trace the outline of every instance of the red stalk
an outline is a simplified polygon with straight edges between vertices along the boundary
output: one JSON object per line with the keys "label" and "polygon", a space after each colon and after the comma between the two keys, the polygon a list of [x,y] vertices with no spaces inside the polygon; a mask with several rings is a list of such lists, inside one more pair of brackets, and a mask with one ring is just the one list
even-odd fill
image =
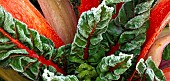
{"label": "red stalk", "polygon": [[[79,16],[84,12],[89,10],[93,7],[97,7],[99,5],[100,1],[101,0],[81,0],[81,3],[79,7],[78,5]],[[89,55],[88,52],[89,45],[90,43],[90,39],[95,30],[96,26],[95,26],[91,32],[87,40],[88,43],[87,44],[85,49],[84,50],[84,59],[87,60]]]}
{"label": "red stalk", "polygon": [[79,16],[84,12],[91,9],[93,7],[97,7],[99,5],[100,1],[101,0],[81,0],[81,3],[79,7],[78,6]]}
{"label": "red stalk", "polygon": [[[142,50],[137,60],[137,63],[141,58],[145,58],[146,55],[151,46],[159,34],[167,24],[170,19],[170,0],[160,0],[157,4],[151,11],[150,17],[149,21],[150,19],[150,26],[148,30],[147,29],[147,34],[146,38],[147,37],[142,49]],[[128,80],[129,81],[131,81],[133,77],[136,72],[136,69]]]}
{"label": "red stalk", "polygon": [[[88,0],[81,0],[81,4],[78,8],[79,12],[79,16],[80,15],[84,12],[91,9],[93,7],[97,7],[99,5],[100,1],[101,0],[90,0],[92,1]],[[88,39],[88,44],[87,44],[85,49],[84,50],[84,58],[85,60],[88,59],[88,49],[91,35],[93,34],[94,30],[93,28],[93,30],[89,36]],[[123,2],[119,3],[116,5],[116,15],[115,13],[112,17],[112,19],[116,18],[119,12],[119,11],[123,4]],[[115,46],[111,47],[111,51],[109,51],[107,55],[111,55],[112,54],[116,51],[118,50],[120,45],[117,43]]]}
{"label": "red stalk", "polygon": [[77,21],[76,16],[69,1],[70,0],[37,0],[40,5],[41,8],[43,12],[44,16],[48,22],[55,31],[60,38],[62,39],[65,44],[69,44],[73,41],[74,37],[74,36],[76,32]]}
{"label": "red stalk", "polygon": [[169,78],[170,74],[170,67],[166,68],[162,70],[165,76],[167,81],[170,81],[170,76]]}
{"label": "red stalk", "polygon": [[61,69],[57,66],[59,65],[54,64],[51,60],[47,60],[42,56],[38,56],[38,54],[35,54],[37,53],[33,51],[35,50],[30,50],[29,48],[25,46],[17,40],[13,38],[6,32],[1,28],[0,27],[0,32],[5,36],[10,39],[12,43],[16,44],[18,48],[24,49],[28,52],[30,57],[38,59],[39,63],[40,61],[41,63],[46,65],[47,66],[53,66],[56,70],[56,71],[61,73],[64,74],[66,73]]}
{"label": "red stalk", "polygon": [[160,65],[162,58],[162,54],[165,48],[170,42],[170,35],[165,35],[167,36],[164,36],[156,40],[151,47],[148,52],[146,58],[150,56],[152,56],[152,59],[156,66],[158,67]]}
{"label": "red stalk", "polygon": [[64,43],[58,35],[47,22],[38,10],[36,10],[36,8],[28,1],[30,0],[0,0],[0,6],[2,6],[6,11],[10,12],[10,15],[11,13],[13,17],[27,24],[28,28],[31,28],[39,32],[40,34],[45,36],[50,39],[54,42],[56,48],[60,47],[60,46],[64,45]]}
{"label": "red stalk", "polygon": [[112,19],[115,19],[116,18],[118,14],[120,9],[122,6],[124,2],[120,2],[122,3],[118,3],[116,6],[116,15],[115,13],[112,17]]}
{"label": "red stalk", "polygon": [[167,24],[169,22],[170,18],[170,0],[160,0],[160,1],[151,11],[150,20],[149,18],[150,22],[150,26],[148,30],[147,31],[147,37],[145,42],[143,46],[143,48],[139,57],[138,58],[138,62],[142,57],[143,59],[146,55],[148,51],[148,50],[151,46],[155,40],[156,38]]}
{"label": "red stalk", "polygon": [[120,44],[117,43],[116,45],[111,47],[111,49],[107,54],[107,56],[109,56],[113,54],[119,49],[120,45]]}
{"label": "red stalk", "polygon": [[90,43],[90,39],[92,36],[96,28],[96,25],[95,25],[90,34],[87,40],[87,44],[85,49],[84,50],[84,59],[87,60],[89,55],[88,52],[89,45]]}
{"label": "red stalk", "polygon": [[[109,53],[108,51],[107,56],[114,54],[118,49],[119,49],[120,45],[118,42],[116,45],[111,47]],[[116,15],[115,13],[112,17],[112,19],[115,19],[117,16],[119,12],[119,11],[121,8],[123,4],[123,2],[119,3],[116,5]]]}

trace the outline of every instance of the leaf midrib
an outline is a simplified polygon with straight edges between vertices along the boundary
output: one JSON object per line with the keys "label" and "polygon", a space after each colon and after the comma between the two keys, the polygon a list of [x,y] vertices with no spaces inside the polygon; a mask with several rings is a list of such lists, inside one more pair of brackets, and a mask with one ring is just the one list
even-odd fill
{"label": "leaf midrib", "polygon": [[56,71],[61,73],[64,74],[66,73],[62,70],[62,69],[58,67],[58,65],[53,63],[52,60],[47,60],[43,57],[45,56],[38,56],[38,54],[33,50],[31,50],[27,47],[17,40],[15,39],[11,36],[5,31],[3,31],[5,30],[0,27],[0,32],[6,37],[13,43],[16,45],[17,45],[18,48],[23,49],[24,49],[28,52],[29,56],[30,57],[35,58],[40,62],[43,64],[45,64],[47,66],[53,66],[56,70]]}

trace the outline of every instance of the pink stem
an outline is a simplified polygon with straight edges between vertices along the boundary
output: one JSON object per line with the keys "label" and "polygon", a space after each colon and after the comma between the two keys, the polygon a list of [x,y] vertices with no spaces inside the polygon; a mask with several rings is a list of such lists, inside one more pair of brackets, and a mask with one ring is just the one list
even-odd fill
{"label": "pink stem", "polygon": [[162,58],[162,54],[164,49],[170,42],[170,35],[167,35],[162,37],[158,39],[157,39],[151,47],[148,53],[148,56],[152,56],[152,59],[155,63],[157,67],[160,65]]}

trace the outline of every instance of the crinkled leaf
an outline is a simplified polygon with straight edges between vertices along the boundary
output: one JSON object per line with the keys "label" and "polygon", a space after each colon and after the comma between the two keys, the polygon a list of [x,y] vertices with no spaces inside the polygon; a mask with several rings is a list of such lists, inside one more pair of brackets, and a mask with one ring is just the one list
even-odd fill
{"label": "crinkled leaf", "polygon": [[70,75],[64,76],[60,74],[58,75],[53,74],[55,73],[48,71],[50,70],[45,69],[43,75],[42,76],[44,81],[79,81],[77,77],[73,75]]}
{"label": "crinkled leaf", "polygon": [[136,70],[137,70],[139,74],[143,75],[145,71],[145,70],[147,67],[144,62],[144,59],[141,59],[136,66],[137,66]]}
{"label": "crinkled leaf", "polygon": [[[103,39],[102,34],[106,32],[107,26],[112,16],[112,13],[114,9],[105,5],[104,1],[99,7],[95,8],[92,9],[82,14],[79,20],[77,28],[77,32],[75,36],[74,40],[72,44],[71,51],[72,56],[75,57],[76,57],[81,60],[82,59],[84,59],[84,51],[87,46],[90,46],[88,50],[88,53],[92,53],[89,51],[97,49],[97,51],[100,46],[100,43]],[[94,52],[93,54],[89,54],[89,57],[93,56]],[[103,55],[103,53],[100,57],[96,58],[98,60]],[[71,59],[71,61],[76,62],[74,59]],[[103,50],[102,50],[100,51],[105,51]]]}
{"label": "crinkled leaf", "polygon": [[77,75],[80,81],[81,80],[90,81],[95,80],[95,78],[93,78],[97,76],[97,72],[96,72],[95,68],[90,65],[86,64],[88,63],[83,63],[85,64],[82,64],[78,67],[77,72],[78,70],[78,75]]}
{"label": "crinkled leaf", "polygon": [[[60,46],[62,47],[58,48],[57,53],[53,58],[53,60],[52,58],[53,62],[58,64],[61,68],[66,69],[70,68],[66,65],[70,65],[68,64],[69,60],[68,61],[71,49],[71,45],[69,43],[68,45]],[[66,68],[66,67],[67,67],[68,68]]]}
{"label": "crinkled leaf", "polygon": [[[106,35],[107,36],[106,40],[110,40],[107,42],[112,45],[109,47],[111,48],[115,46],[119,45],[117,48],[116,53],[114,50],[113,52],[111,51],[115,49],[111,49],[108,53],[109,53],[109,55],[114,53],[117,55],[121,52],[130,54],[134,54],[134,58],[135,57],[140,54],[142,46],[146,39],[146,33],[147,29],[149,26],[149,21],[148,19],[150,15],[151,5],[152,5],[154,0],[134,0],[127,2],[123,3],[123,4],[116,18],[111,21],[111,23],[109,23],[108,29],[113,29],[111,30],[107,30]],[[133,58],[133,63],[132,65],[123,76],[125,78],[129,78],[130,74],[131,76],[135,68],[136,60],[137,59]],[[142,4],[146,4],[146,2],[148,7],[141,5]],[[110,32],[114,32],[114,33],[110,33]],[[141,23],[138,23],[139,22]],[[114,28],[114,31],[113,30]]]}
{"label": "crinkled leaf", "polygon": [[[133,55],[129,55],[120,53],[119,56],[112,55],[110,56],[104,57],[98,65],[97,67],[97,71],[99,75],[98,79],[105,81],[118,80],[120,78],[120,74],[121,75],[128,69],[130,69],[128,68],[132,65],[131,61],[132,62]],[[113,71],[108,71],[111,69]]]}
{"label": "crinkled leaf", "polygon": [[151,7],[154,1],[155,0],[151,0],[148,2],[144,2],[137,5],[136,4],[135,11],[133,11],[137,14],[141,14],[148,11]]}
{"label": "crinkled leaf", "polygon": [[[136,29],[142,27],[143,25],[147,20],[149,16],[149,12],[147,11],[141,15],[139,15],[133,18],[126,23],[125,26],[126,29]],[[148,9],[149,9],[149,8],[148,7]]]}
{"label": "crinkled leaf", "polygon": [[[34,30],[26,28],[26,25],[15,19],[11,15],[0,8],[0,27],[12,37],[20,42],[31,50],[35,52],[38,56],[42,56],[49,61],[53,62],[58,65],[67,72],[68,76],[64,76],[60,74],[55,75],[56,70],[53,66],[42,64],[39,60],[35,58],[29,57],[29,53],[25,50],[20,48],[16,45],[9,39],[0,32],[0,54],[0,60],[1,58],[0,64],[9,65],[14,69],[22,73],[26,76],[32,80],[39,80],[43,75],[44,80],[59,80],[78,81],[78,79],[83,80],[89,80],[94,81],[92,80],[101,81],[105,80],[107,81],[114,80],[118,80],[122,74],[124,74],[132,65],[132,55],[122,54],[118,54],[119,56],[112,55],[105,57],[106,53],[111,50],[109,49],[116,44],[120,44],[117,52],[124,52],[130,54],[139,54],[142,45],[145,40],[146,36],[146,31],[149,24],[148,18],[150,14],[150,11],[153,0],[104,0],[100,6],[83,13],[79,20],[77,28],[77,32],[75,36],[74,40],[72,44],[63,46],[58,49],[55,49],[52,41],[41,35]],[[156,70],[149,69],[145,71],[146,67],[151,66],[148,61],[148,65],[144,63],[140,63],[139,65],[144,66],[140,68],[141,72],[142,73],[146,72],[148,79],[153,80],[153,74]],[[125,2],[120,10],[118,15],[115,19],[111,19],[114,12],[115,5],[120,2]],[[85,60],[84,58],[85,54],[89,54]],[[20,50],[17,52],[10,52],[15,50]],[[109,7],[105,5],[111,5],[114,7]],[[162,76],[157,75],[158,79]]]}
{"label": "crinkled leaf", "polygon": [[[43,73],[41,72],[44,68],[41,66],[44,65],[47,67],[53,67],[54,69],[54,65],[50,66],[50,63],[49,65],[44,62],[42,61],[45,61],[49,62],[48,60],[50,59],[57,54],[56,51],[57,49],[54,48],[54,45],[52,41],[41,35],[36,31],[32,29],[28,29],[26,25],[26,24],[23,23],[12,17],[12,15],[7,12],[1,7],[0,8],[0,31],[1,29],[0,36],[0,64],[7,66],[7,65],[10,66],[15,70],[22,73],[30,79],[33,80],[37,80],[42,77],[39,76]],[[52,60],[51,63],[53,63]],[[58,71],[53,71],[56,72]],[[41,63],[43,62],[43,64]],[[56,63],[55,65],[57,65]]]}
{"label": "crinkled leaf", "polygon": [[[139,59],[141,60],[137,63],[136,68],[136,69],[138,73],[141,77],[141,78],[146,78],[147,81],[156,81],[154,80],[159,81],[166,81],[165,77],[162,71],[163,70],[158,69],[155,65],[154,62],[153,62],[151,57],[149,57],[144,63],[144,59]],[[146,79],[142,79],[144,80]]]}
{"label": "crinkled leaf", "polygon": [[[117,17],[110,22],[108,26],[108,29],[105,34],[106,38],[105,40],[108,40],[108,43],[112,45],[110,46],[113,46],[117,44],[119,44],[119,46],[118,50],[122,52],[127,53],[139,54],[140,52],[141,47],[145,41],[146,39],[146,31],[149,26],[149,20],[148,20],[150,13],[151,6],[153,2],[153,0],[145,1],[140,1],[131,0],[133,1],[126,2],[123,4],[119,12]],[[143,6],[144,5],[146,6]]]}
{"label": "crinkled leaf", "polygon": [[[119,48],[118,46],[118,51],[130,54],[136,54],[136,55],[140,53],[141,46],[142,46],[146,38],[146,31],[149,26],[149,22],[148,18],[150,14],[151,5],[153,0],[147,1],[139,1],[133,0],[131,1],[125,1],[125,2],[119,12],[118,16],[114,19],[110,19],[111,15],[110,17],[106,16],[109,14],[107,13],[106,15],[107,8],[103,8],[102,5],[103,7],[104,1],[98,8],[94,8],[82,14],[82,17],[81,15],[77,28],[78,26],[77,32],[75,36],[75,38],[71,46],[71,57],[69,57],[70,62],[75,63],[70,65],[68,66],[74,66],[72,67],[80,66],[80,64],[83,64],[87,62],[89,65],[96,66],[105,55],[110,49],[113,45],[120,44]],[[98,74],[101,76],[105,76],[110,79],[111,78],[117,78],[117,79],[121,76],[115,76],[115,74],[108,73],[105,74]],[[102,22],[101,22],[100,18],[102,17],[108,21]],[[77,69],[76,68],[69,73],[77,73]],[[84,59],[84,54],[88,54],[88,58]],[[111,3],[107,4],[110,6],[112,4],[112,6],[115,5],[116,1],[115,3]],[[147,7],[143,7],[144,3],[148,3]],[[103,16],[101,16],[104,12],[106,13]],[[99,76],[96,80],[100,80]],[[97,11],[94,13],[92,12]]]}

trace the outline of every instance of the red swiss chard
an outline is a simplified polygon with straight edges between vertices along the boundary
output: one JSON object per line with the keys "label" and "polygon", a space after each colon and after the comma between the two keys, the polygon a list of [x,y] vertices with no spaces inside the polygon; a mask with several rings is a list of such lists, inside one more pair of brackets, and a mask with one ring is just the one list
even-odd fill
{"label": "red swiss chard", "polygon": [[89,10],[93,7],[97,7],[99,5],[100,1],[101,0],[81,0],[80,5],[78,8],[79,16],[84,12]]}
{"label": "red swiss chard", "polygon": [[[150,15],[150,11],[153,5],[155,0],[103,0],[101,4],[97,8],[93,8],[83,13],[80,17],[77,27],[77,31],[75,35],[73,43],[63,46],[57,49],[55,49],[53,42],[32,29],[27,28],[26,25],[15,19],[5,11],[1,7],[0,19],[0,23],[1,27],[0,32],[0,40],[1,44],[0,48],[0,62],[2,66],[11,66],[15,70],[22,73],[29,78],[33,80],[39,80],[42,78],[45,80],[61,79],[68,80],[82,80],[101,81],[124,80],[130,77],[126,75],[132,74],[135,69],[135,65],[138,72],[137,79],[145,80],[154,80],[153,76],[154,77],[159,77],[155,79],[166,80],[161,70],[157,68],[151,58],[148,58],[145,62],[144,59],[145,53],[148,53],[142,47],[150,49],[150,43],[148,39],[150,35],[147,35],[146,32],[149,26],[150,20],[151,22],[154,9],[153,8],[151,18],[149,19]],[[64,76],[59,73],[67,74],[69,76]],[[136,65],[136,59],[138,56],[138,60]],[[58,74],[54,77],[55,72]],[[115,13],[115,11],[117,16],[113,16]],[[116,6],[117,4],[122,7]],[[144,46],[148,44],[148,42],[149,46]],[[144,77],[146,74],[147,78]],[[144,41],[146,43],[143,45]]]}
{"label": "red swiss chard", "polygon": [[70,0],[38,0],[39,3],[45,17],[48,22],[51,26],[64,42],[66,44],[68,44],[72,42],[75,34],[76,30],[77,21],[76,16],[69,1]]}
{"label": "red swiss chard", "polygon": [[56,50],[52,41],[41,35],[36,31],[32,29],[28,29],[26,25],[18,20],[12,17],[12,15],[7,12],[1,7],[0,8],[0,50],[0,62],[2,65],[0,66],[6,65],[4,66],[8,65],[12,67],[15,70],[19,72],[22,72],[24,75],[33,80],[38,79],[39,79],[39,75],[43,73],[39,70],[41,70],[45,69],[45,67],[53,69],[58,72],[64,74],[66,73],[58,66],[58,65],[53,62],[53,57],[55,56],[56,52]]}
{"label": "red swiss chard", "polygon": [[[150,22],[150,26],[148,30],[147,31],[147,38],[144,44],[141,52],[140,55],[137,60],[138,62],[141,58],[145,58],[146,55],[149,49],[155,40],[156,38],[166,25],[170,20],[170,0],[159,0],[157,4],[158,5],[155,5],[153,9],[151,11],[150,20],[149,18]],[[136,71],[135,71],[131,77],[130,77],[129,81],[131,80],[134,75]]]}
{"label": "red swiss chard", "polygon": [[23,1],[17,0],[1,0],[0,3],[0,7],[1,5],[4,9],[12,14],[12,16],[27,24],[29,28],[32,28],[39,32],[41,34],[51,39],[54,43],[57,48],[63,45],[64,45],[64,43],[52,28],[47,22],[44,18],[39,12],[39,11],[35,9],[35,7],[28,1],[30,0],[21,0]]}

